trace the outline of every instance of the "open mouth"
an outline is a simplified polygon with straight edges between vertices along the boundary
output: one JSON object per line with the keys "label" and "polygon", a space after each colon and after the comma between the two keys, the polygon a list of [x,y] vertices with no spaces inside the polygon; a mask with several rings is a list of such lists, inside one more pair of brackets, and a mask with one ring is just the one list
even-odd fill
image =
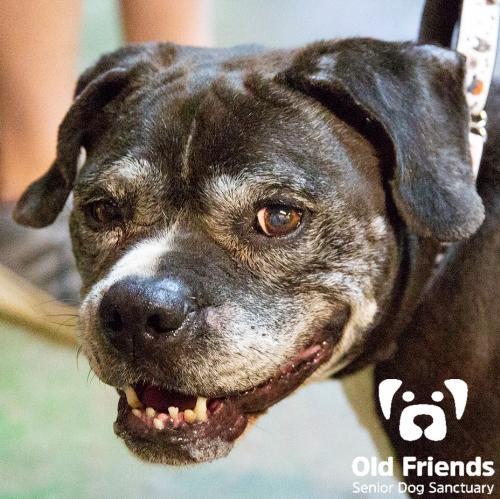
{"label": "open mouth", "polygon": [[319,343],[313,344],[303,350],[290,361],[280,368],[276,375],[265,382],[245,392],[228,394],[217,398],[208,398],[185,394],[142,382],[119,390],[118,416],[114,426],[115,433],[124,439],[129,448],[145,459],[172,464],[208,461],[227,454],[231,448],[233,441],[242,434],[249,421],[291,393],[309,377],[321,364],[331,357],[333,346],[333,341],[323,340]]}

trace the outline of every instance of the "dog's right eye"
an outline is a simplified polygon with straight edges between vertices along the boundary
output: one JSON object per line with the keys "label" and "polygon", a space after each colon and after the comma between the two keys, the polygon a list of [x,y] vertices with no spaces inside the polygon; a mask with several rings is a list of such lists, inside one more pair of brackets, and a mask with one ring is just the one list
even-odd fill
{"label": "dog's right eye", "polygon": [[109,228],[117,225],[123,221],[123,214],[119,207],[114,201],[106,200],[100,200],[87,204],[84,209],[87,219],[92,225],[98,228]]}
{"label": "dog's right eye", "polygon": [[261,208],[257,214],[256,226],[259,231],[268,237],[283,237],[295,231],[301,224],[303,212],[300,210],[288,206],[280,205],[272,205]]}

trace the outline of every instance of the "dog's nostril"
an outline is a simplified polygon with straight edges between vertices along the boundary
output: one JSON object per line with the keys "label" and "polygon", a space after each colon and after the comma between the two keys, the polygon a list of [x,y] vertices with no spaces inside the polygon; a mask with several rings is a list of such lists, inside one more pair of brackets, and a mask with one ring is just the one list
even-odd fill
{"label": "dog's nostril", "polygon": [[102,314],[102,322],[104,327],[108,330],[115,333],[121,332],[124,326],[122,317],[119,311],[115,309],[109,310],[104,310]]}
{"label": "dog's nostril", "polygon": [[161,313],[154,313],[149,316],[146,321],[146,328],[158,334],[170,332],[178,328],[182,321],[176,321],[171,319],[173,318],[167,317]]}
{"label": "dog's nostril", "polygon": [[123,321],[121,316],[119,312],[115,310],[113,310],[107,322],[107,327],[114,331],[114,332],[118,332],[122,330],[123,328]]}

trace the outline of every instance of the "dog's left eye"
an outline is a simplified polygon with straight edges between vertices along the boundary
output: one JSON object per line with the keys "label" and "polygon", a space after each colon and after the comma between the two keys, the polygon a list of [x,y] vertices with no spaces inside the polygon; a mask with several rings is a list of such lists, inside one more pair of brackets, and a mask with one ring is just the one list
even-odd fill
{"label": "dog's left eye", "polygon": [[100,200],[91,203],[85,206],[85,212],[88,220],[94,225],[100,227],[106,226],[107,227],[114,226],[123,221],[123,214],[119,207],[114,201],[106,200]]}
{"label": "dog's left eye", "polygon": [[291,207],[279,205],[267,206],[259,210],[257,214],[257,229],[267,236],[270,237],[280,237],[285,236],[296,230],[300,226],[302,219],[302,211]]}

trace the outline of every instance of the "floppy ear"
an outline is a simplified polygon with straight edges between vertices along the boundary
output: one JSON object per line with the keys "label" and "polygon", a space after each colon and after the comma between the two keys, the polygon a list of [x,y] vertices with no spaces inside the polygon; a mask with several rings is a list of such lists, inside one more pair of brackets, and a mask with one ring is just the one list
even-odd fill
{"label": "floppy ear", "polygon": [[384,42],[368,39],[353,39],[314,44],[298,52],[289,68],[277,76],[277,80],[318,99],[347,122],[351,121],[363,132],[363,126],[374,121],[390,144],[395,168],[387,174],[393,199],[401,217],[413,232],[424,237],[433,237],[441,241],[455,241],[468,237],[476,231],[484,219],[484,207],[476,189],[472,172],[468,138],[469,116],[463,89],[464,59],[457,53],[429,45]]}
{"label": "floppy ear", "polygon": [[92,143],[105,129],[110,124],[103,116],[105,106],[133,91],[133,82],[148,77],[174,61],[177,51],[176,45],[167,43],[152,43],[126,46],[102,57],[96,64],[85,71],[78,80],[75,93],[75,99],[59,128],[56,158],[48,172],[29,186],[16,205],[13,216],[19,224],[35,227],[43,227],[52,223],[62,209],[72,189],[76,174],[77,164],[81,146],[90,147]]}
{"label": "floppy ear", "polygon": [[48,172],[29,186],[17,203],[13,215],[15,220],[20,224],[35,227],[43,227],[52,223],[63,208],[72,188],[76,174],[77,164],[80,148],[84,144],[86,134],[92,131],[92,125],[96,123],[97,116],[104,106],[117,96],[129,81],[129,70],[120,68],[110,70],[99,76],[81,90],[59,127],[56,158]]}
{"label": "floppy ear", "polygon": [[75,99],[59,128],[56,158],[48,172],[29,186],[16,205],[13,216],[19,224],[35,227],[43,227],[52,223],[62,209],[72,189],[76,174],[77,164],[81,146],[90,146],[93,139],[97,138],[107,125],[102,118],[103,107],[123,95],[125,89],[133,79],[145,75],[170,62],[175,55],[175,47],[171,44],[143,44],[128,46],[102,56],[96,64],[85,71],[78,80],[75,93]]}

